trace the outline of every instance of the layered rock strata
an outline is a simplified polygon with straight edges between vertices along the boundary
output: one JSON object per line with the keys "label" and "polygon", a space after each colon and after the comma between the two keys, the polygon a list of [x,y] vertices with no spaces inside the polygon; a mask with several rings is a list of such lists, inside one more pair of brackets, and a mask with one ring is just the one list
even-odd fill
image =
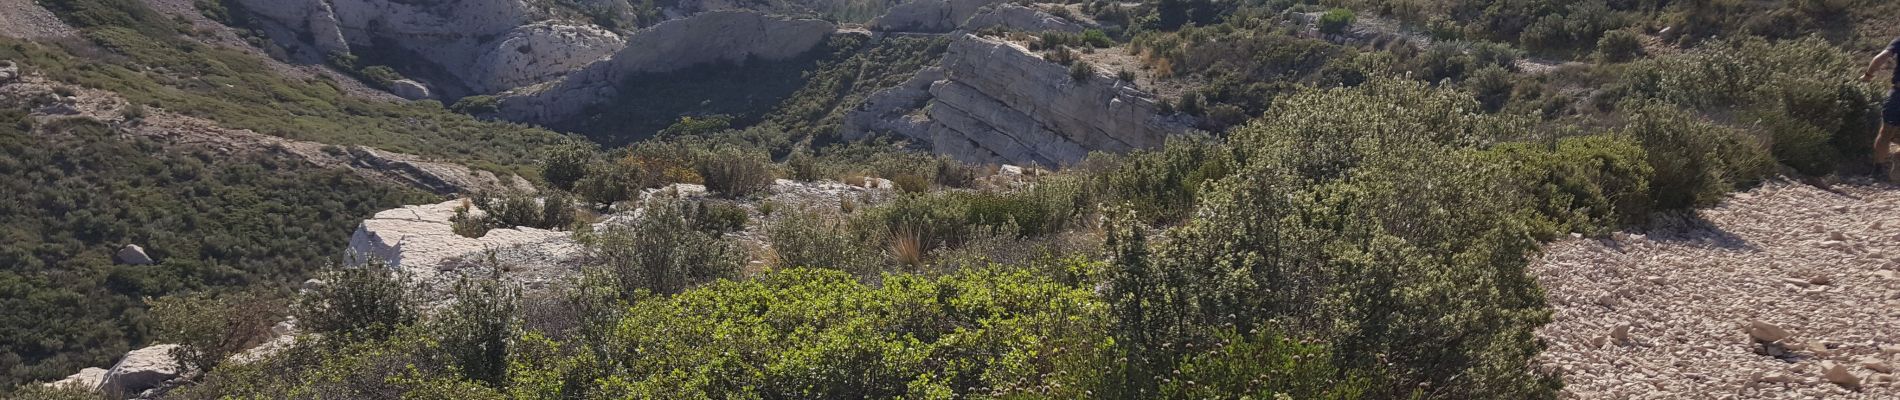
{"label": "layered rock strata", "polygon": [[503,118],[517,121],[549,123],[567,119],[580,113],[588,106],[604,102],[617,96],[620,83],[638,74],[668,72],[706,63],[780,60],[798,56],[820,45],[837,28],[829,22],[813,19],[790,19],[743,11],[716,11],[661,23],[632,35],[624,49],[605,61],[594,63],[556,81],[512,91],[504,96],[499,112]]}
{"label": "layered rock strata", "polygon": [[[1070,75],[1069,68],[1045,60],[1017,44],[967,34],[950,44],[943,61],[942,79],[930,84],[923,114],[929,123],[919,123],[897,104],[917,103],[915,90],[905,85],[875,94],[846,121],[880,120],[884,123],[847,123],[845,137],[860,137],[873,133],[895,134],[929,142],[933,150],[968,162],[1060,166],[1080,161],[1091,151],[1121,152],[1161,146],[1167,137],[1189,131],[1189,123],[1160,115],[1152,95],[1097,70],[1079,80]],[[892,119],[900,115],[914,120]]]}

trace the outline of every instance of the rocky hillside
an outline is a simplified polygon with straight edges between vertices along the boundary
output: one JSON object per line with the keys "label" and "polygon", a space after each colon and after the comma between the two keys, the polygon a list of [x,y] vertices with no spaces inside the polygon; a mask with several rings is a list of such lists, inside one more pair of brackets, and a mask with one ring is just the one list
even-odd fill
{"label": "rocky hillside", "polygon": [[1789,182],[1777,182],[1728,198],[1722,205],[1658,225],[1644,233],[1619,233],[1603,239],[1572,239],[1552,244],[1534,270],[1555,309],[1552,323],[1543,327],[1539,335],[1551,343],[1540,363],[1565,377],[1565,391],[1578,398],[1849,398],[1872,399],[1900,396],[1894,373],[1900,359],[1900,272],[1891,258],[1900,253],[1899,222],[1891,217],[1900,206],[1900,191],[1888,185],[1848,184],[1825,187]]}

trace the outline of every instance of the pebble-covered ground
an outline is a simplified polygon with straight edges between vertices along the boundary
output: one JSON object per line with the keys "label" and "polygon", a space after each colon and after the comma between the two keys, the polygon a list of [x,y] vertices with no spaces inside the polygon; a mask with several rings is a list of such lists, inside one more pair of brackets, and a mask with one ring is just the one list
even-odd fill
{"label": "pebble-covered ground", "polygon": [[1894,366],[1900,365],[1900,187],[1869,184],[1843,184],[1825,188],[1790,182],[1775,182],[1736,195],[1717,207],[1698,212],[1696,217],[1662,223],[1646,234],[1619,233],[1603,239],[1575,238],[1552,244],[1532,270],[1544,286],[1554,311],[1553,321],[1539,332],[1549,345],[1540,362],[1564,376],[1566,397],[1589,399],[1736,399],[1785,398],[1900,399]]}

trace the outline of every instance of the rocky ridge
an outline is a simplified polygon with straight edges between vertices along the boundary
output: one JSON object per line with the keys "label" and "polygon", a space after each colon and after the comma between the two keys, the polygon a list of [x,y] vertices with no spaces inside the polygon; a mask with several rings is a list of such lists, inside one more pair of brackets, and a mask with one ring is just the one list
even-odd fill
{"label": "rocky ridge", "polygon": [[844,137],[861,137],[874,133],[890,133],[928,142],[933,151],[974,163],[1065,165],[1080,161],[1091,151],[1119,152],[1160,146],[1168,136],[1189,132],[1188,123],[1159,115],[1153,95],[1096,69],[1082,79],[1071,78],[1069,68],[1045,60],[1020,45],[1001,40],[965,34],[950,44],[942,62],[942,79],[930,83],[922,111],[929,123],[918,122],[906,105],[920,103],[917,82],[935,76],[936,70],[920,73],[921,78],[872,95],[860,109],[847,116]]}
{"label": "rocky ridge", "polygon": [[1538,332],[1549,345],[1540,363],[1564,377],[1568,397],[1590,399],[1893,398],[1900,395],[1893,367],[1900,359],[1900,221],[1900,192],[1887,185],[1850,184],[1825,188],[1790,182],[1772,182],[1684,219],[1667,222],[1645,234],[1619,233],[1603,239],[1576,238],[1552,244],[1530,272],[1539,279],[1554,310],[1553,321]]}
{"label": "rocky ridge", "polygon": [[450,79],[430,80],[432,89],[453,94],[492,93],[557,77],[617,51],[624,42],[617,34],[582,23],[553,21],[523,0],[415,1],[368,0],[237,0],[237,4],[254,16],[260,28],[271,40],[288,50],[291,61],[308,64],[321,63],[331,56],[371,49],[408,55],[448,74]]}
{"label": "rocky ridge", "polygon": [[70,96],[59,96],[54,89],[62,86],[37,75],[27,75],[10,82],[0,81],[0,99],[47,99],[32,115],[40,119],[86,117],[119,126],[125,132],[169,144],[200,147],[224,153],[249,152],[276,152],[293,156],[320,167],[348,169],[366,178],[441,194],[515,190],[532,191],[526,180],[517,176],[503,177],[457,164],[427,159],[423,157],[360,146],[341,148],[314,142],[293,140],[259,133],[250,130],[225,128],[215,122],[149,107],[138,120],[127,120],[125,111],[131,104],[116,93],[97,89],[65,86],[74,93]]}
{"label": "rocky ridge", "polygon": [[744,11],[714,11],[661,23],[633,34],[624,47],[609,59],[591,64],[555,81],[514,90],[503,95],[500,113],[503,118],[517,121],[546,123],[572,118],[589,106],[610,100],[617,95],[620,82],[638,74],[668,72],[706,63],[744,61],[749,59],[778,60],[798,56],[820,45],[837,28],[829,22],[812,19],[791,19]]}

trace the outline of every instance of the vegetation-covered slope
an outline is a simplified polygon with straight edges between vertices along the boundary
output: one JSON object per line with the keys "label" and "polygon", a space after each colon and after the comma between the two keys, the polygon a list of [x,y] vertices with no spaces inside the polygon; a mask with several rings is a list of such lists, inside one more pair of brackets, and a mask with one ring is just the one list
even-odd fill
{"label": "vegetation-covered slope", "polygon": [[[224,365],[177,383],[169,398],[862,398],[1557,398],[1564,377],[1532,367],[1543,346],[1533,334],[1552,317],[1543,291],[1527,271],[1543,240],[1642,225],[1655,213],[1682,213],[1780,174],[1821,177],[1864,169],[1878,89],[1851,81],[1876,29],[1854,12],[1828,14],[1838,4],[1883,8],[1871,2],[1387,2],[1222,2],[1169,0],[1143,4],[1093,2],[1075,8],[1122,27],[1096,35],[1012,35],[1054,54],[1129,51],[1149,75],[1193,83],[1170,102],[1174,110],[1205,118],[1211,134],[1174,137],[1164,148],[1093,157],[1069,170],[1014,176],[870,143],[825,144],[828,122],[856,96],[896,79],[935,49],[927,39],[814,57],[781,71],[770,65],[727,66],[652,78],[644,105],[589,122],[624,141],[658,129],[662,135],[603,152],[577,145],[548,151],[540,175],[552,191],[573,193],[586,213],[644,205],[643,216],[627,225],[577,233],[588,253],[571,288],[524,294],[484,278],[463,283],[452,306],[424,314],[391,275],[358,268],[325,272],[333,285],[303,295],[288,311],[320,335],[257,363]],[[841,197],[837,209],[803,210],[755,201],[774,178],[863,180],[888,177],[902,192],[879,206]],[[637,202],[638,189],[703,182],[720,198]],[[1342,38],[1356,13],[1407,23],[1421,38],[1397,31]],[[1719,18],[1708,7],[1758,10],[1819,23],[1768,24]],[[761,98],[747,98],[748,81],[680,82],[749,72],[774,76]],[[667,103],[668,93],[705,86],[719,90],[681,104]],[[160,339],[207,351],[230,351],[175,332]],[[231,295],[176,298],[203,307],[231,307]],[[177,327],[216,324],[187,314],[157,317]],[[1323,12],[1325,25],[1309,29],[1300,15]],[[764,240],[771,246],[743,252],[742,240]],[[740,271],[753,260],[767,267],[750,277]],[[1711,41],[1704,28],[1740,36]],[[675,117],[728,113],[732,120]]]}

